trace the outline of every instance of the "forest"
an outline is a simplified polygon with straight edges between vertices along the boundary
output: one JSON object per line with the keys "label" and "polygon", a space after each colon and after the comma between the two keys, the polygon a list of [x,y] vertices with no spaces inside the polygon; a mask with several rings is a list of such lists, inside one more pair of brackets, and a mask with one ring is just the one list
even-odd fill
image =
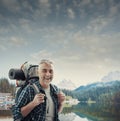
{"label": "forest", "polygon": [[[113,81],[115,82],[111,85],[107,85],[102,87],[98,87],[90,88],[86,87],[89,89],[85,89],[87,88],[80,90],[82,89],[80,89],[76,91],[77,90],[72,90],[62,89],[62,90],[66,95],[67,96],[71,96],[73,98],[77,99],[81,102],[86,102],[90,99],[92,100],[101,103],[99,102],[106,103],[112,103],[116,104],[120,103],[120,81]],[[10,81],[6,78],[1,78],[0,81],[0,92],[3,93],[11,93],[14,97],[15,91],[15,84],[10,83]]]}
{"label": "forest", "polygon": [[0,93],[11,93],[11,95],[14,95],[15,89],[15,84],[10,83],[8,79],[6,78],[0,78]]}
{"label": "forest", "polygon": [[116,81],[112,81],[111,84],[99,87],[96,86],[95,88],[95,86],[91,88],[90,89],[88,85],[86,89],[86,86],[85,89],[80,89],[80,87],[77,91],[75,90],[71,90],[73,91],[69,90],[63,89],[63,91],[66,95],[71,96],[73,97],[71,98],[75,98],[77,99],[81,102],[86,102],[90,99],[97,102],[102,103],[100,102],[105,103],[112,103],[116,104],[120,103],[120,81],[114,80]]}

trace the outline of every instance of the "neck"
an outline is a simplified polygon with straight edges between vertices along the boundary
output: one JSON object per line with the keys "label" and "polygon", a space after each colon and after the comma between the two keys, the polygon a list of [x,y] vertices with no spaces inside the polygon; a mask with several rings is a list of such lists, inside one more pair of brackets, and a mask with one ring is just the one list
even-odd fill
{"label": "neck", "polygon": [[45,89],[49,88],[50,85],[46,84],[45,84],[40,81],[40,85]]}

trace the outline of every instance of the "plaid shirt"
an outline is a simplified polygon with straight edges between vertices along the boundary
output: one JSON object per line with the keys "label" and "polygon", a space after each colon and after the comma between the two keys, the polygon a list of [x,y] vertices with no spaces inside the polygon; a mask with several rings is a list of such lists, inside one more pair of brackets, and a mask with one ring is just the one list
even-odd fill
{"label": "plaid shirt", "polygon": [[[21,113],[21,107],[25,106],[26,105],[34,99],[35,94],[36,94],[34,89],[29,85],[24,88],[19,96],[17,104],[15,105],[13,111],[13,115],[14,121],[45,121],[46,115],[46,99],[44,103],[40,104],[33,109],[26,117],[23,117]],[[50,84],[50,94],[53,100],[54,104],[54,109],[55,107],[54,111],[55,109],[54,120],[52,121],[61,121],[58,118],[58,107],[59,109],[58,99],[56,93],[56,91],[59,89],[55,86]],[[39,82],[40,81],[36,81],[35,83],[38,88],[40,92],[45,94],[45,93]]]}

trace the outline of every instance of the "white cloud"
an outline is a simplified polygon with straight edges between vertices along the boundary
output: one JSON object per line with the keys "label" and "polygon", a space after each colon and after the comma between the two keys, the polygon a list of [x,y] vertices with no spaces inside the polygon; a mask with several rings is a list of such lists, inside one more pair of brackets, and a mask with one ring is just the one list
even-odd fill
{"label": "white cloud", "polygon": [[102,81],[109,81],[120,80],[120,72],[118,71],[113,71],[115,72],[110,72],[105,76],[102,78]]}
{"label": "white cloud", "polygon": [[102,30],[103,29],[109,25],[111,24],[112,20],[112,18],[106,18],[102,16],[98,16],[97,18],[92,20],[93,21],[90,21],[86,28],[88,32],[97,33],[101,32]]}
{"label": "white cloud", "polygon": [[75,18],[75,14],[73,10],[70,8],[67,9],[67,10],[69,18],[74,19]]}
{"label": "white cloud", "polygon": [[27,41],[26,41],[22,38],[18,38],[13,36],[13,37],[10,38],[9,45],[16,46],[16,47],[21,46],[27,45]]}
{"label": "white cloud", "polygon": [[39,61],[38,62],[42,59],[50,59],[51,61],[52,53],[47,51],[48,50],[41,50],[41,51],[34,53],[33,52],[30,56],[34,59],[33,60]]}
{"label": "white cloud", "polygon": [[[18,4],[16,0],[5,0],[0,3],[4,3],[3,9],[7,10],[0,14],[1,21],[0,30],[0,45],[1,55],[4,55],[3,62],[5,64],[0,68],[4,68],[6,65],[10,66],[8,62],[9,59],[14,60],[14,63],[18,64],[24,62],[24,60],[34,60],[38,62],[41,60],[39,59],[48,58],[54,61],[57,68],[57,75],[56,80],[58,81],[64,78],[66,79],[70,79],[76,83],[81,84],[87,83],[90,81],[96,81],[110,71],[115,69],[119,71],[120,49],[120,44],[119,37],[120,39],[119,26],[115,20],[119,20],[120,13],[118,15],[119,9],[119,5],[114,2],[108,3],[112,0],[106,2],[103,0],[86,0],[71,2],[71,0],[69,4],[64,4],[69,1],[60,2],[54,1],[54,5],[50,0],[40,0],[32,4],[28,0]],[[19,52],[19,56],[20,57],[13,59],[9,53],[14,50],[15,57]],[[46,18],[51,14],[52,19]],[[69,16],[64,16],[66,11]],[[52,10],[57,10],[52,14]],[[6,52],[6,56],[3,52],[4,51]],[[5,51],[5,49],[9,50],[9,51]],[[117,26],[119,28],[114,28]],[[10,58],[6,58],[9,56]],[[57,19],[60,18],[60,20]]]}

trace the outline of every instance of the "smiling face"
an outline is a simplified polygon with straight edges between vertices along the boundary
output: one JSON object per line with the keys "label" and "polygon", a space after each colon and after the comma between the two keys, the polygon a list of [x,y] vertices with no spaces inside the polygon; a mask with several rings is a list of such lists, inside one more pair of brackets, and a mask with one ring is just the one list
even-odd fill
{"label": "smiling face", "polygon": [[39,80],[42,87],[44,88],[48,88],[49,85],[53,78],[53,68],[52,64],[48,63],[41,63],[39,66],[38,72],[39,76],[39,79],[41,80]]}

